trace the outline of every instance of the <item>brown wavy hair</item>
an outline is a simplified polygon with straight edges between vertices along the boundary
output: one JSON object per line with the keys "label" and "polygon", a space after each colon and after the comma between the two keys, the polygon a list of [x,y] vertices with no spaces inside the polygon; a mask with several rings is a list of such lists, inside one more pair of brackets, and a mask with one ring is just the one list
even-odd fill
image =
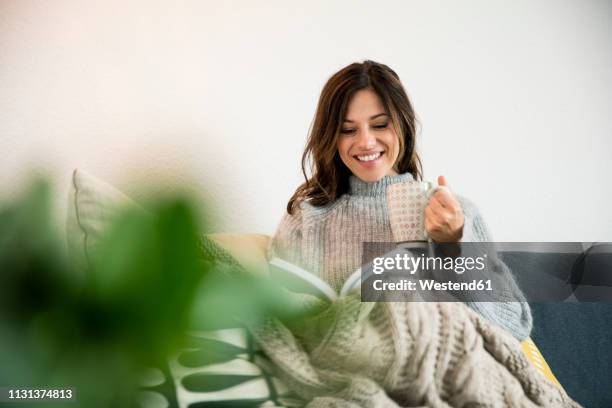
{"label": "brown wavy hair", "polygon": [[[291,215],[303,200],[315,206],[323,206],[333,201],[348,191],[350,171],[341,160],[337,147],[337,142],[349,102],[356,92],[363,89],[371,89],[380,97],[386,112],[389,116],[399,141],[399,155],[393,168],[400,174],[411,173],[416,180],[422,180],[422,164],[416,150],[416,128],[417,120],[411,103],[398,75],[386,65],[369,60],[359,63],[353,63],[340,70],[330,78],[322,89],[313,123],[311,126],[301,165],[305,180],[297,189],[287,204],[287,212]],[[307,176],[306,167],[310,168],[311,178]]]}

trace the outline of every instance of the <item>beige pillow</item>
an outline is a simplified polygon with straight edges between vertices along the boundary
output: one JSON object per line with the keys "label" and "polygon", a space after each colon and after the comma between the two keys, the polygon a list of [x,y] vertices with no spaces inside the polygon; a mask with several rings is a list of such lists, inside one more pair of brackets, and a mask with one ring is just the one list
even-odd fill
{"label": "beige pillow", "polygon": [[262,234],[241,234],[222,233],[218,234],[210,234],[208,237],[226,250],[241,264],[251,273],[267,275],[269,270],[266,254],[270,237]]}
{"label": "beige pillow", "polygon": [[102,237],[120,208],[137,208],[145,210],[122,192],[82,170],[74,169],[72,176],[69,197],[66,232],[68,250],[73,259],[81,266],[86,266],[89,258],[99,245]]}

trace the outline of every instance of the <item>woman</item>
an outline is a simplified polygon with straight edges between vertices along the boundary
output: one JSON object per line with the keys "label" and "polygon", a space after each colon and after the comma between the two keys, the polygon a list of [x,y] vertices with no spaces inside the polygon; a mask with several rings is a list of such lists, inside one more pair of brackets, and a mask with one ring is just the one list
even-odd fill
{"label": "woman", "polygon": [[[313,124],[302,160],[302,167],[306,180],[296,191],[288,202],[287,210],[270,244],[268,256],[282,258],[318,275],[338,291],[348,276],[360,266],[362,242],[392,242],[393,238],[387,210],[385,191],[389,184],[422,179],[421,163],[416,149],[416,120],[413,108],[397,74],[388,66],[368,60],[362,63],[354,63],[342,69],[330,78],[322,90]],[[425,227],[430,238],[436,242],[488,242],[492,241],[482,218],[475,206],[465,199],[455,195],[447,189],[440,189],[431,198],[425,210]],[[527,338],[533,325],[529,307],[513,281],[508,269],[504,268],[500,273],[506,274],[513,289],[503,302],[490,302],[466,301],[469,306],[486,318],[507,330],[519,340]],[[311,162],[311,177],[306,174],[307,162]],[[437,184],[446,185],[445,177],[439,176]]]}

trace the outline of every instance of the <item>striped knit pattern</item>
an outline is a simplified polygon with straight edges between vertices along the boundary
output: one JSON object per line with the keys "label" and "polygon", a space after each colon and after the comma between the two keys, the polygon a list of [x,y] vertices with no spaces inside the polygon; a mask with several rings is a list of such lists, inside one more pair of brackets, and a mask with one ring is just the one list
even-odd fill
{"label": "striped knit pattern", "polygon": [[[386,176],[374,183],[367,183],[354,176],[349,178],[349,192],[326,206],[316,207],[304,202],[293,215],[284,214],[268,249],[268,259],[279,257],[295,264],[319,276],[328,283],[338,292],[346,278],[361,265],[362,242],[394,242],[386,202],[386,187],[390,184],[413,181],[412,175],[407,173],[394,176]],[[519,340],[527,338],[532,328],[532,319],[529,305],[516,285],[509,269],[503,263],[498,271],[500,278],[508,283],[504,286],[510,288],[504,295],[502,301],[492,302],[479,302],[470,298],[470,294],[466,293],[462,301],[486,318],[507,330]],[[475,205],[461,196],[457,196],[465,216],[465,222],[462,241],[469,242],[491,242],[492,240],[485,223]]]}

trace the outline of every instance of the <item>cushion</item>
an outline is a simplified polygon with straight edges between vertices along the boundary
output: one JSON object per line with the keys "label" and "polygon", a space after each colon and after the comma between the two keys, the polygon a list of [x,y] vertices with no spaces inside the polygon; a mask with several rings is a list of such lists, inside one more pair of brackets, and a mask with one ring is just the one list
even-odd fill
{"label": "cushion", "polygon": [[528,338],[521,343],[522,350],[528,359],[538,370],[542,374],[550,381],[558,386],[558,387],[563,388],[557,379],[552,372],[551,369],[541,353],[539,349],[531,338]]}
{"label": "cushion", "polygon": [[170,357],[170,371],[176,384],[178,400],[182,406],[273,407],[292,407],[303,406],[303,402],[293,396],[284,384],[271,375],[267,368],[270,363],[254,342],[248,331],[241,328],[231,328],[220,330],[191,332],[188,347]]}
{"label": "cushion", "polygon": [[68,249],[72,258],[81,266],[86,265],[89,258],[100,244],[102,236],[116,215],[120,207],[139,208],[144,209],[123,193],[112,186],[79,169],[75,169],[72,175],[67,215],[66,234]]}
{"label": "cushion", "polygon": [[267,274],[268,268],[268,264],[266,256],[266,251],[270,238],[269,236],[262,234],[230,234],[221,233],[217,234],[209,234],[208,237],[228,252],[241,264],[250,272],[257,273]]}

